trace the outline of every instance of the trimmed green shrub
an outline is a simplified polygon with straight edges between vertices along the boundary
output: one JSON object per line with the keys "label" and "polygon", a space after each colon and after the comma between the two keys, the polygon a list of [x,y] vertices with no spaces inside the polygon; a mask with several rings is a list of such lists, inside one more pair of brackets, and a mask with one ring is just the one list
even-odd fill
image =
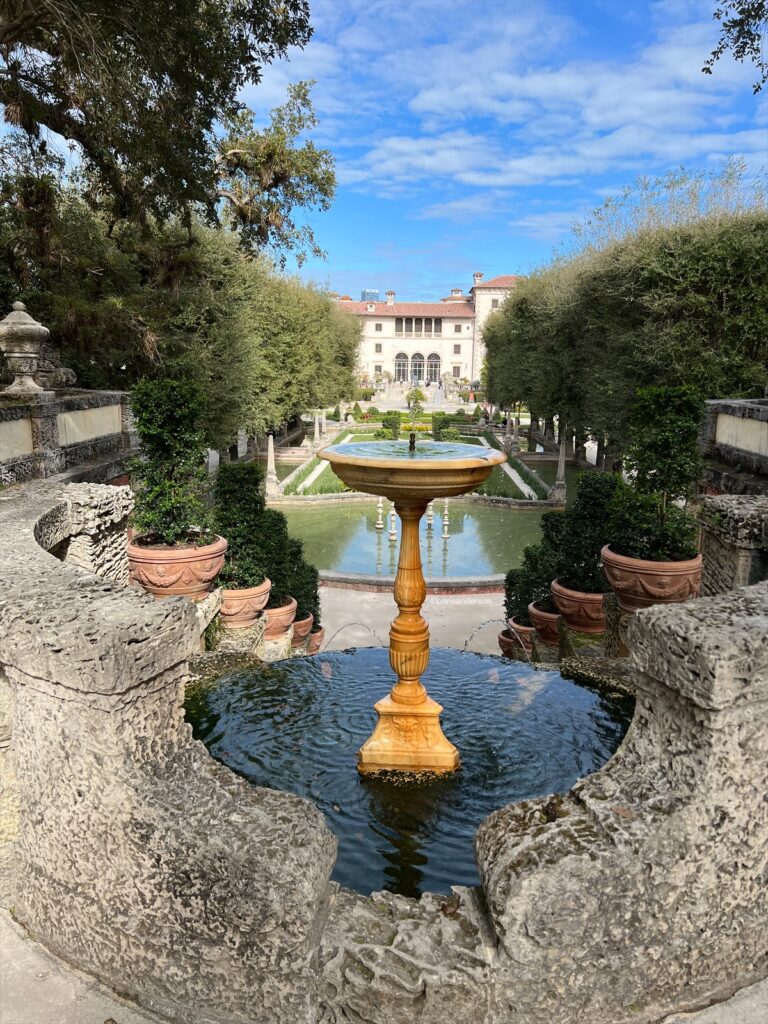
{"label": "trimmed green shrub", "polygon": [[366,411],[364,415],[366,420],[372,420],[378,418],[380,414],[380,410],[375,406],[371,405]]}
{"label": "trimmed green shrub", "polygon": [[441,441],[460,441],[461,435],[458,429],[454,427],[445,427],[442,431]]}
{"label": "trimmed green shrub", "polygon": [[314,615],[314,626],[320,626],[319,574],[316,568],[305,560],[301,541],[291,538],[288,543],[288,570],[287,587],[289,594],[297,600],[297,619],[303,619],[309,614]]}
{"label": "trimmed green shrub", "polygon": [[262,495],[263,471],[258,463],[224,463],[219,467],[214,488],[214,515],[217,531],[229,542],[223,568],[220,577],[222,583],[234,588],[247,588],[259,585],[269,573],[261,540],[261,534],[264,528],[264,499]]}
{"label": "trimmed green shrub", "polygon": [[132,523],[139,536],[150,542],[174,547],[211,543],[210,518],[206,502],[208,480],[205,466],[206,448],[201,424],[205,409],[203,398],[195,384],[171,380],[142,380],[132,388],[131,401],[136,427],[140,441],[141,457],[133,461],[131,468],[138,485]]}
{"label": "trimmed green shrub", "polygon": [[619,478],[611,473],[589,471],[579,477],[576,496],[563,513],[546,513],[544,517],[558,514],[563,526],[557,541],[558,573],[557,577],[563,585],[570,589],[587,593],[604,593],[610,590],[602,570],[600,551],[608,541],[608,524],[614,496],[619,485]]}
{"label": "trimmed green shrub", "polygon": [[436,442],[442,440],[442,432],[447,426],[449,421],[446,413],[442,412],[434,412],[431,417],[433,438]]}
{"label": "trimmed green shrub", "polygon": [[363,414],[362,409],[357,401],[353,404],[352,414],[356,421],[362,420]]}
{"label": "trimmed green shrub", "polygon": [[389,432],[392,439],[396,440],[399,438],[401,426],[401,413],[395,410],[385,413],[382,417],[382,427]]}
{"label": "trimmed green shrub", "polygon": [[478,404],[477,404],[471,415],[473,420],[476,422],[480,419],[486,416],[485,410]]}
{"label": "trimmed green shrub", "polygon": [[653,561],[674,561],[691,559],[696,556],[697,523],[691,515],[674,504],[664,507],[662,495],[642,493],[622,481],[617,489],[611,504],[607,533],[607,541],[614,552],[628,557]]}

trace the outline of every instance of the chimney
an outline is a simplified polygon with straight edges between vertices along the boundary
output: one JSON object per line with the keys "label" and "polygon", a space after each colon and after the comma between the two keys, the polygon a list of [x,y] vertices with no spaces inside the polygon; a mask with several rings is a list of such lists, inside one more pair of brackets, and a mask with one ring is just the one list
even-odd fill
{"label": "chimney", "polygon": [[482,272],[475,272],[473,275],[473,287],[477,287],[484,276]]}
{"label": "chimney", "polygon": [[392,290],[388,290],[386,293],[386,305],[393,305],[395,301],[395,297],[396,293]]}

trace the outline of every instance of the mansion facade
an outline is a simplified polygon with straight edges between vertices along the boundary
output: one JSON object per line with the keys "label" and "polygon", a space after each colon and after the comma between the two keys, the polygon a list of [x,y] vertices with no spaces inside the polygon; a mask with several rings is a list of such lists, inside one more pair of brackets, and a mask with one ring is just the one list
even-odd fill
{"label": "mansion facade", "polygon": [[359,369],[362,380],[372,382],[388,375],[393,381],[414,384],[435,383],[445,376],[458,380],[479,381],[485,351],[482,340],[482,327],[489,314],[501,305],[520,279],[513,275],[500,276],[483,282],[483,273],[474,273],[472,287],[466,295],[458,288],[452,289],[451,294],[437,302],[396,302],[393,290],[386,292],[386,302],[368,301],[355,302],[345,297],[338,299],[339,308],[359,316],[362,328]]}

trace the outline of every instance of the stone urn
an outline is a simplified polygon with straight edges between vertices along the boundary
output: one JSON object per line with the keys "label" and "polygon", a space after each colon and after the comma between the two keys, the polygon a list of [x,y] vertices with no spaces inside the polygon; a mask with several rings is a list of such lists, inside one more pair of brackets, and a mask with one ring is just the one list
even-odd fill
{"label": "stone urn", "polygon": [[606,625],[603,601],[604,593],[590,593],[573,590],[564,586],[558,579],[551,583],[551,591],[553,600],[567,627],[573,631],[590,634],[601,634],[605,632]]}
{"label": "stone urn", "polygon": [[131,580],[156,597],[186,596],[197,602],[209,594],[215,579],[222,568],[227,547],[226,539],[217,536],[212,543],[195,547],[166,547],[142,543],[140,537],[128,542],[127,553]]}
{"label": "stone urn", "polygon": [[222,588],[221,623],[224,628],[233,630],[249,628],[254,625],[261,612],[267,604],[272,584],[267,577],[260,585],[248,588]]}
{"label": "stone urn", "polygon": [[307,616],[301,619],[295,618],[293,624],[292,648],[297,648],[301,646],[310,634],[314,621],[314,617],[310,612]]}
{"label": "stone urn", "polygon": [[692,559],[670,562],[644,560],[621,555],[611,550],[608,544],[600,550],[604,573],[614,592],[620,608],[629,613],[657,604],[677,603],[698,597],[701,589],[702,563],[701,553]]}
{"label": "stone urn", "polygon": [[557,613],[549,613],[540,608],[537,602],[532,602],[528,607],[528,612],[531,623],[542,642],[550,646],[558,646],[559,642],[558,621],[561,616]]}
{"label": "stone urn", "polygon": [[263,639],[268,640],[278,639],[286,634],[294,621],[297,609],[297,601],[292,597],[287,597],[282,605],[272,608],[266,608],[263,613],[266,620],[266,626]]}
{"label": "stone urn", "polygon": [[15,302],[10,313],[0,322],[0,350],[4,352],[8,368],[15,374],[15,379],[5,390],[6,394],[29,394],[40,393],[44,390],[34,380],[43,344],[50,334],[49,330],[29,315],[24,304],[20,302]]}

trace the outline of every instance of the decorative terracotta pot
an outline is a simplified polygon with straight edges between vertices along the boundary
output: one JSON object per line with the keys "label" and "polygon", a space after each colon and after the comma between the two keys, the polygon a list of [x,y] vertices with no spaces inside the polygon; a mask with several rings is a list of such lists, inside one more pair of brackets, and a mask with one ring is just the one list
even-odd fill
{"label": "decorative terracotta pot", "polygon": [[631,558],[617,554],[607,545],[601,551],[604,572],[615,593],[619,605],[625,612],[633,612],[655,604],[682,602],[699,596],[701,587],[702,565],[701,553],[692,559],[672,562],[662,562]]}
{"label": "decorative terracotta pot", "polygon": [[292,647],[297,648],[303,644],[310,632],[314,621],[314,617],[311,613],[302,619],[294,619],[293,626],[293,630]]}
{"label": "decorative terracotta pot", "polygon": [[222,589],[221,622],[224,628],[233,630],[248,628],[254,625],[259,615],[267,603],[272,584],[267,577],[260,585],[249,588]]}
{"label": "decorative terracotta pot", "polygon": [[512,633],[510,629],[505,629],[498,634],[498,643],[503,656],[512,659],[524,652],[529,655],[531,651],[530,645]]}
{"label": "decorative terracotta pot", "polygon": [[217,537],[213,543],[197,547],[164,548],[128,542],[127,551],[131,579],[156,597],[187,596],[196,602],[207,596],[215,579],[222,567],[228,542],[222,537]]}
{"label": "decorative terracotta pot", "polygon": [[323,627],[321,627],[315,631],[310,633],[309,642],[309,654],[313,655],[319,652],[325,637],[325,631]]}
{"label": "decorative terracotta pot", "polygon": [[508,630],[515,640],[518,648],[521,644],[527,653],[531,653],[536,630],[534,626],[525,626],[517,622],[514,616],[508,620]]}
{"label": "decorative terracotta pot", "polygon": [[589,593],[568,589],[556,579],[551,585],[551,591],[554,602],[567,626],[574,631],[591,634],[601,634],[605,632],[606,625],[602,593]]}
{"label": "decorative terracotta pot", "polygon": [[264,634],[264,639],[275,639],[284,635],[294,621],[297,609],[297,601],[290,596],[282,606],[271,608],[265,608],[263,613],[266,620],[266,628]]}
{"label": "decorative terracotta pot", "polygon": [[550,613],[539,608],[538,603],[532,602],[528,607],[529,618],[535,630],[542,642],[551,646],[559,646],[558,621],[560,617],[558,613]]}

